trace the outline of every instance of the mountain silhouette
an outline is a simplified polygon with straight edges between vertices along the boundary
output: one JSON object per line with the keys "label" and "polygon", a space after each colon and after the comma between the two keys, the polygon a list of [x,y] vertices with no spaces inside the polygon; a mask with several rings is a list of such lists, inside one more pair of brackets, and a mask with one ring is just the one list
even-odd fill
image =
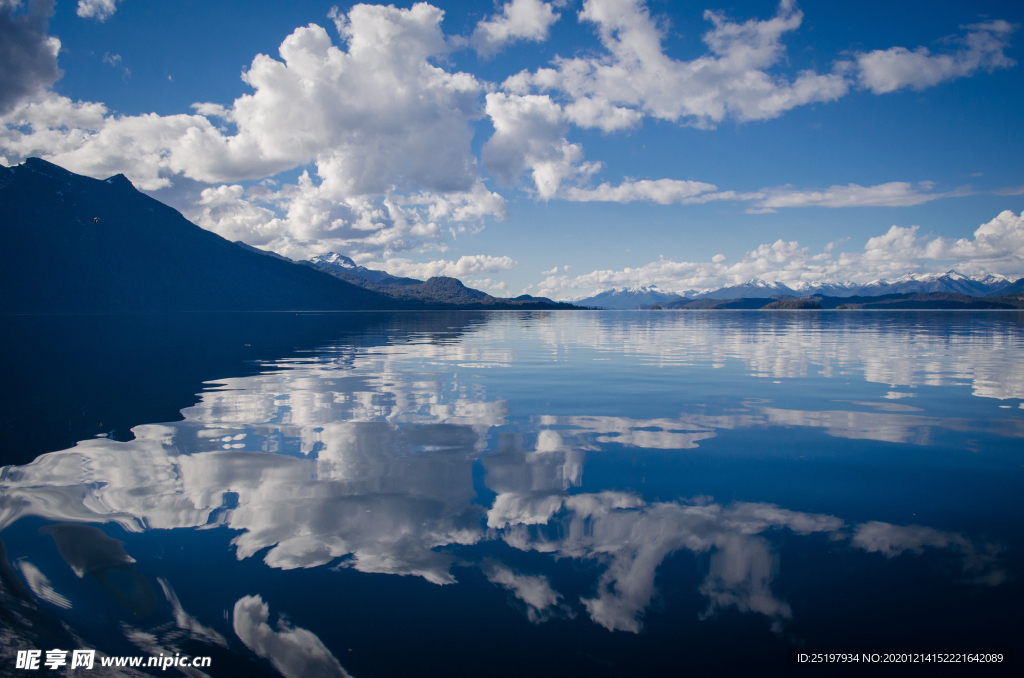
{"label": "mountain silhouette", "polygon": [[538,299],[502,300],[465,287],[457,281],[420,283],[415,293],[399,296],[353,283],[317,268],[229,241],[188,221],[180,212],[138,191],[123,174],[100,180],[75,174],[42,159],[30,158],[20,165],[0,169],[0,234],[5,245],[0,251],[0,313],[101,313],[187,311],[310,311],[469,308],[554,308],[565,306]]}
{"label": "mountain silhouette", "polygon": [[189,222],[180,212],[136,190],[124,174],[98,180],[78,175],[43,160],[31,158],[21,165],[0,169],[0,227],[5,244],[0,257],[0,312],[79,313],[83,312],[339,310],[397,307],[393,300],[304,266],[247,250]]}

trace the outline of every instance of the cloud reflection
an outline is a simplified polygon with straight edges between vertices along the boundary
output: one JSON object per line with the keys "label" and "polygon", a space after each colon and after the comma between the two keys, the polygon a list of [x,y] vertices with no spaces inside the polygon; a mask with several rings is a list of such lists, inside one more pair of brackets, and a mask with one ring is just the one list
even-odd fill
{"label": "cloud reflection", "polygon": [[451,583],[451,556],[434,550],[435,546],[476,542],[481,537],[480,508],[473,505],[472,462],[476,455],[477,434],[468,426],[395,425],[384,422],[356,422],[326,427],[323,434],[330,442],[315,459],[232,449],[186,454],[182,452],[205,442],[196,434],[205,430],[190,425],[137,427],[135,441],[121,443],[104,439],[86,441],[70,450],[43,455],[29,465],[8,470],[0,504],[0,525],[5,526],[25,515],[42,515],[54,520],[81,522],[114,521],[127,530],[190,528],[219,524],[240,532],[233,542],[240,560],[268,548],[263,560],[270,566],[285,569],[318,566],[347,555],[342,565],[366,572],[419,575],[435,583]]}
{"label": "cloud reflection", "polygon": [[533,623],[541,623],[555,616],[574,616],[571,609],[560,603],[562,596],[553,589],[547,577],[542,575],[530,575],[522,574],[495,559],[487,558],[481,562],[480,567],[489,581],[508,590],[523,605],[528,620]]}
{"label": "cloud reflection", "polygon": [[233,611],[233,625],[235,633],[244,644],[257,655],[270,660],[282,675],[288,678],[350,678],[350,676],[316,634],[305,629],[291,625],[285,617],[279,617],[276,632],[269,624],[269,607],[258,594],[240,598],[235,604]]}
{"label": "cloud reflection", "polygon": [[[574,493],[582,481],[585,452],[554,431],[541,431],[534,450],[523,449],[515,435],[504,435],[498,451],[484,457],[485,481],[497,494],[487,512],[473,503],[472,464],[477,457],[478,436],[470,425],[397,425],[386,422],[354,422],[324,427],[322,439],[329,443],[313,458],[234,450],[182,453],[207,439],[196,435],[206,429],[187,423],[139,428],[136,441],[91,440],[63,452],[44,455],[28,466],[7,469],[3,489],[3,525],[29,514],[59,521],[117,522],[129,530],[189,528],[223,525],[239,532],[234,541],[239,559],[269,548],[263,560],[273,568],[315,567],[343,557],[339,565],[365,572],[417,575],[437,584],[453,583],[451,547],[496,538],[517,549],[594,562],[602,566],[595,594],[580,600],[592,620],[610,630],[640,631],[642,615],[654,596],[656,571],[667,556],[681,550],[710,554],[710,568],[699,590],[708,600],[705,617],[724,607],[762,614],[779,624],[793,615],[789,605],[771,591],[779,565],[769,535],[782,530],[803,536],[819,533],[846,540],[849,529],[839,517],[792,511],[767,503],[736,502],[727,506],[705,500],[648,503],[633,492]],[[999,584],[1004,578],[994,547],[975,544],[963,536],[920,527],[871,522],[853,527],[852,547],[889,556],[931,548],[961,553],[967,571],[978,583]],[[511,591],[525,606],[530,620],[541,621],[560,609],[560,598],[543,577],[520,575],[497,561],[482,565],[489,580]],[[123,561],[123,548],[113,558]]]}
{"label": "cloud reflection", "polygon": [[746,399],[724,414],[712,414],[685,412],[673,419],[640,420],[621,417],[562,417],[544,416],[539,418],[540,425],[560,428],[562,436],[577,436],[579,445],[588,445],[583,439],[589,436],[591,449],[597,447],[592,443],[613,444],[648,449],[691,449],[699,447],[701,442],[717,437],[717,430],[780,427],[818,428],[831,437],[919,445],[934,444],[937,430],[994,435],[1009,438],[1024,438],[1024,421],[1013,419],[976,420],[952,417],[933,417],[910,413],[920,409],[893,403],[851,402],[855,406],[876,411],[849,409],[802,410],[773,407],[754,399]]}
{"label": "cloud reflection", "polygon": [[872,521],[856,526],[852,540],[853,545],[869,552],[879,552],[891,559],[906,552],[921,554],[927,548],[952,550],[962,555],[964,573],[975,583],[996,586],[1006,581],[1008,575],[998,558],[999,547],[989,544],[978,545],[957,533],[944,532],[928,527],[917,525],[900,526],[876,521]]}
{"label": "cloud reflection", "polygon": [[[486,384],[457,376],[482,365],[516,363],[523,355],[491,345],[498,340],[516,346],[519,331],[539,334],[553,362],[580,346],[665,364],[740,359],[755,376],[803,377],[816,365],[827,378],[856,367],[869,379],[910,386],[963,378],[996,397],[1024,395],[1018,361],[999,372],[987,357],[941,354],[906,368],[864,351],[860,337],[827,332],[813,321],[758,320],[746,335],[729,331],[730,321],[709,322],[706,316],[666,315],[650,322],[617,322],[614,315],[580,314],[565,322],[502,316],[456,342],[425,342],[320,351],[309,358],[282,361],[260,375],[213,382],[181,422],[135,427],[132,442],[94,438],[0,473],[0,530],[27,516],[80,524],[112,522],[129,531],[228,527],[238,559],[261,557],[270,568],[291,569],[332,565],[369,573],[417,576],[436,584],[452,584],[454,563],[477,565],[491,583],[506,590],[532,623],[571,614],[575,605],[606,629],[638,633],[656,591],[656,571],[672,553],[706,554],[709,565],[698,590],[706,598],[705,618],[725,609],[765,615],[777,629],[794,615],[791,606],[772,587],[781,566],[775,544],[780,540],[822,534],[839,546],[892,557],[940,549],[961,558],[965,575],[976,584],[997,585],[1007,577],[996,547],[928,527],[871,522],[849,525],[837,516],[792,511],[767,502],[717,503],[710,499],[648,502],[634,491],[583,491],[586,458],[613,445],[652,450],[693,450],[730,428],[807,427],[846,439],[928,444],[937,430],[971,431],[1016,438],[1024,436],[1021,421],[930,417],[916,407],[894,402],[844,402],[819,410],[786,409],[756,398],[735,399],[715,414],[691,404],[676,418],[637,418],[580,413],[511,417],[509,402],[488,398]],[[248,596],[235,603],[235,631],[245,644],[289,676],[308,669],[346,675],[336,660],[312,632],[284,625],[269,626],[269,609],[260,596]],[[596,576],[592,590],[577,601],[564,598],[544,575],[523,573],[493,557],[464,554],[498,540],[516,549],[587,562]],[[95,571],[103,553],[108,565],[127,565],[127,554],[91,533],[68,561],[80,573]],[[205,642],[222,645],[224,638],[185,612],[167,583],[160,580],[178,628]],[[961,347],[1013,346],[1016,338],[993,327],[989,333],[944,339]],[[869,321],[867,333],[881,353],[905,351],[910,330],[881,335]],[[494,499],[482,506],[472,479],[475,464]],[[924,331],[915,351],[931,351],[942,339]],[[132,630],[138,643],[150,637]]]}
{"label": "cloud reflection", "polygon": [[71,609],[72,605],[69,600],[54,589],[48,577],[29,561],[22,559],[17,562],[18,567],[33,594],[38,598],[64,609]]}
{"label": "cloud reflection", "polygon": [[[772,548],[759,534],[784,528],[802,536],[818,532],[837,533],[845,526],[842,520],[831,516],[793,512],[770,504],[737,503],[727,507],[712,503],[687,504],[680,502],[645,503],[635,494],[618,492],[557,496],[500,495],[489,515],[489,525],[501,524],[500,537],[512,547],[607,564],[598,580],[596,596],[581,600],[593,620],[609,630],[640,632],[642,613],[655,594],[655,571],[668,555],[681,550],[712,554],[710,571],[699,589],[710,601],[705,616],[720,608],[733,607],[745,612],[755,612],[779,619],[791,618],[790,606],[775,597],[769,588],[778,568]],[[505,508],[512,503],[517,507],[514,513]]]}
{"label": "cloud reflection", "polygon": [[631,357],[652,366],[689,365],[725,366],[730,361],[739,361],[748,376],[775,380],[820,377],[839,380],[855,374],[872,383],[905,387],[969,385],[973,396],[998,399],[1024,399],[1024,361],[1005,359],[1024,352],[1024,319],[1021,314],[965,315],[953,318],[951,313],[813,313],[803,314],[692,312],[653,313],[645,318],[634,313],[576,313],[570,322],[540,321],[535,329],[551,350],[566,352],[586,347],[604,354]]}

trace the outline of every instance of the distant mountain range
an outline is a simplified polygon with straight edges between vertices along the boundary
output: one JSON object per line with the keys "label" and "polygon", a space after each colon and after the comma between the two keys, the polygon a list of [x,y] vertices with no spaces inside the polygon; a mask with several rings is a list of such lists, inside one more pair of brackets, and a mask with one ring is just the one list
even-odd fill
{"label": "distant mountain range", "polygon": [[882,279],[866,283],[812,283],[804,282],[787,285],[779,282],[772,283],[756,279],[742,284],[701,292],[691,290],[681,293],[672,293],[653,286],[609,290],[572,302],[579,306],[618,309],[633,309],[654,306],[679,308],[694,300],[777,299],[781,297],[876,297],[890,295],[941,293],[984,297],[1004,295],[1024,291],[1024,278],[1014,281],[1003,276],[968,276],[952,270],[944,273],[919,274],[914,272],[892,280]]}
{"label": "distant mountain range", "polygon": [[326,254],[315,256],[305,262],[319,269],[345,279],[357,278],[362,280],[400,286],[420,284],[422,281],[410,278],[396,277],[384,271],[366,268],[358,265],[349,257],[331,252]]}
{"label": "distant mountain range", "polygon": [[635,309],[643,306],[662,305],[683,298],[678,294],[663,290],[654,285],[646,286],[608,290],[587,298],[572,302],[579,306],[594,308],[625,310]]}
{"label": "distant mountain range", "polygon": [[[136,190],[129,180],[120,174],[102,181],[78,175],[35,157],[20,165],[0,169],[0,233],[4,244],[0,251],[0,313],[106,313],[164,311],[234,311],[493,308],[520,309],[573,308],[538,298],[500,299],[466,287],[453,278],[433,278],[425,282],[385,275],[374,282],[358,274],[375,275],[340,255],[322,265],[336,265],[348,272],[344,276],[309,263],[297,263],[275,254],[231,242],[188,221],[176,210]],[[409,293],[394,292],[404,287]]]}
{"label": "distant mountain range", "polygon": [[859,309],[888,310],[923,310],[927,309],[964,310],[1024,310],[1024,293],[1012,293],[988,297],[984,297],[944,292],[918,292],[867,296],[834,296],[816,295],[805,297],[785,296],[766,298],[747,297],[743,298],[721,299],[706,297],[695,299],[682,298],[654,308],[674,310],[830,310]]}
{"label": "distant mountain range", "polygon": [[693,295],[696,298],[726,299],[745,298],[755,298],[770,297],[776,295],[797,295],[793,289],[781,283],[771,283],[757,279],[737,285],[725,287]]}
{"label": "distant mountain range", "polygon": [[984,296],[1001,294],[1003,289],[1012,283],[1011,279],[1002,276],[988,275],[968,276],[953,270],[942,273],[912,273],[893,280],[882,279],[863,284],[849,283],[812,283],[794,284],[790,286],[796,296],[808,296],[819,294],[834,296],[878,296],[892,294],[928,293],[935,292]]}
{"label": "distant mountain range", "polygon": [[569,304],[554,302],[548,298],[523,295],[512,298],[497,298],[478,290],[466,287],[459,279],[444,276],[432,277],[426,281],[410,278],[394,276],[384,271],[359,266],[349,257],[332,252],[314,257],[302,263],[351,283],[401,301],[418,301],[426,303],[455,305],[460,307],[470,305],[493,307],[508,305],[517,308],[575,308]]}

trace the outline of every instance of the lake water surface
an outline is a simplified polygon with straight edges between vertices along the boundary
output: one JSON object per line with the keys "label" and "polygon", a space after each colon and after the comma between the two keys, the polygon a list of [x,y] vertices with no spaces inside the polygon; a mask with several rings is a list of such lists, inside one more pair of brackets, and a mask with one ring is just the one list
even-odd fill
{"label": "lake water surface", "polygon": [[605,676],[786,672],[788,648],[1019,649],[1024,588],[1024,313],[713,312],[642,312],[274,314],[4,318],[0,477],[0,660],[7,675],[17,649],[94,648],[104,655],[209,655],[209,676]]}

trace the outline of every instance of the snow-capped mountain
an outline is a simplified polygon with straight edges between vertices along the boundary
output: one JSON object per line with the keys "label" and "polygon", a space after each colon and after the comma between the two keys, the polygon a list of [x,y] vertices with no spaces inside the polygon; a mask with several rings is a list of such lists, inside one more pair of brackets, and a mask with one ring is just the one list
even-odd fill
{"label": "snow-capped mountain", "polygon": [[642,305],[646,306],[659,305],[684,297],[678,294],[660,289],[655,285],[628,288],[615,288],[601,292],[593,296],[573,301],[574,305],[596,308],[624,310],[635,309]]}
{"label": "snow-capped mountain", "polygon": [[973,296],[985,296],[1010,283],[1011,279],[998,275],[984,275],[968,276],[953,270],[942,273],[912,273],[893,279],[880,279],[863,284],[849,283],[806,283],[790,285],[798,296],[808,296],[817,294],[829,296],[877,296],[891,294],[942,292],[965,294]]}
{"label": "snow-capped mountain", "polygon": [[998,287],[987,296],[994,296],[1008,294],[1016,294],[1024,292],[1024,278],[1020,278],[1020,279]]}
{"label": "snow-capped mountain", "polygon": [[726,299],[747,298],[765,298],[782,295],[791,295],[798,296],[797,291],[782,283],[756,279],[737,285],[724,287],[699,294],[698,298]]}
{"label": "snow-capped mountain", "polygon": [[963,294],[980,297],[1017,291],[1012,279],[999,275],[980,275],[970,276],[952,270],[942,273],[910,273],[895,279],[880,279],[865,283],[849,282],[820,282],[796,281],[785,283],[754,279],[744,283],[701,292],[691,290],[683,293],[670,293],[654,285],[630,288],[616,288],[573,302],[578,305],[615,309],[634,309],[641,305],[664,304],[680,298],[713,299],[769,298],[787,295],[801,297],[817,295],[834,297],[873,296],[896,294],[941,292]]}
{"label": "snow-capped mountain", "polygon": [[316,267],[346,272],[359,276],[365,279],[377,282],[394,277],[385,271],[369,269],[358,265],[349,257],[332,252],[321,255],[317,255],[309,259],[309,263]]}
{"label": "snow-capped mountain", "polygon": [[832,283],[818,282],[796,281],[788,284],[796,296],[824,295],[825,296],[850,296],[855,294],[863,285],[859,283],[847,282]]}

